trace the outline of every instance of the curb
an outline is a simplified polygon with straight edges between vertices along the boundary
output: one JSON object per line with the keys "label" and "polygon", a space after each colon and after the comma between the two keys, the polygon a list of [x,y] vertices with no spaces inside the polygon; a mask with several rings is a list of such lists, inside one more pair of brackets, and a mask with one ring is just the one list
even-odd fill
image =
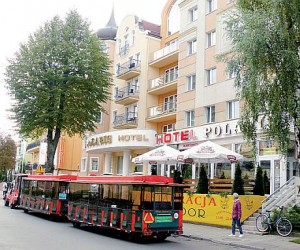
{"label": "curb", "polygon": [[199,240],[203,240],[219,244],[231,246],[245,248],[245,249],[260,250],[265,250],[266,248],[252,246],[243,244],[235,243],[230,243],[218,240],[216,240],[209,238],[202,237],[190,235],[186,235],[182,234],[181,237],[183,237],[191,239]]}

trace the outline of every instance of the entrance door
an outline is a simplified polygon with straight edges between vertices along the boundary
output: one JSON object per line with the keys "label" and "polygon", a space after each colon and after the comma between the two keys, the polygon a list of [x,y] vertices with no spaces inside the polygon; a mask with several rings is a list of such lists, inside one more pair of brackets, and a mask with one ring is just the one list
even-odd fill
{"label": "entrance door", "polygon": [[266,170],[266,172],[270,182],[270,194],[271,194],[277,189],[280,187],[280,160],[278,159],[267,159],[265,160],[261,159],[260,161],[260,165],[263,171],[263,175]]}

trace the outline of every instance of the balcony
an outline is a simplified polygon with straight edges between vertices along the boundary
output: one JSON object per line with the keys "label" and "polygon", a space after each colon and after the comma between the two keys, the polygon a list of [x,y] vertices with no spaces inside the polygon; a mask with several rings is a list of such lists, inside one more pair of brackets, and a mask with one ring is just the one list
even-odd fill
{"label": "balcony", "polygon": [[138,119],[137,117],[137,113],[135,112],[129,112],[124,114],[116,115],[116,116],[113,122],[113,127],[116,129],[125,129],[136,128],[137,126]]}
{"label": "balcony", "polygon": [[154,95],[161,95],[170,92],[175,91],[177,88],[177,84],[178,74],[174,72],[174,74],[165,74],[155,79],[149,81],[148,88],[148,93]]}
{"label": "balcony", "polygon": [[148,108],[148,114],[147,121],[150,122],[162,122],[174,119],[176,119],[177,103],[178,102],[166,102],[162,104],[161,105]]}
{"label": "balcony", "polygon": [[129,105],[138,101],[139,99],[139,87],[134,85],[130,85],[132,86],[127,86],[124,88],[118,89],[114,97],[115,103],[123,105]]}
{"label": "balcony", "polygon": [[128,61],[125,63],[121,65],[119,65],[117,70],[116,75],[119,79],[126,80],[132,79],[133,78],[139,75],[141,71],[140,70],[140,61],[134,60],[135,59]]}
{"label": "balcony", "polygon": [[159,50],[154,52],[151,59],[149,65],[153,67],[160,68],[162,67],[178,61],[179,50],[178,41],[176,40],[171,44]]}

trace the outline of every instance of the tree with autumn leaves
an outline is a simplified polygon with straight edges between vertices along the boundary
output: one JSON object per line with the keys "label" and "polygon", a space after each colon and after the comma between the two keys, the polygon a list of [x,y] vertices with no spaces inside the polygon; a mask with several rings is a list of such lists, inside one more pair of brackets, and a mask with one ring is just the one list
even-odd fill
{"label": "tree with autumn leaves", "polygon": [[12,136],[0,134],[0,181],[5,179],[6,178],[6,174],[8,170],[14,169],[15,165],[16,155],[16,145],[14,141],[11,137]]}

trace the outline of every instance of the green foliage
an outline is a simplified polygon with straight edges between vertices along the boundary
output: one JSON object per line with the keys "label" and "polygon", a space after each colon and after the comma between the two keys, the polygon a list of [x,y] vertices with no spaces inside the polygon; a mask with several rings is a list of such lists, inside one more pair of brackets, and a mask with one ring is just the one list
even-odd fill
{"label": "green foliage", "polygon": [[182,167],[182,175],[183,179],[188,179],[192,178],[192,166],[189,164],[183,164]]}
{"label": "green foliage", "polygon": [[62,132],[70,136],[77,134],[83,135],[87,131],[94,131],[96,118],[103,109],[102,104],[109,99],[110,76],[109,69],[110,63],[107,55],[101,50],[101,41],[90,30],[88,22],[81,17],[76,11],[70,11],[64,20],[57,16],[38,29],[34,34],[29,36],[27,43],[21,44],[19,51],[15,54],[15,58],[9,60],[9,64],[6,70],[6,83],[11,96],[15,102],[12,110],[21,134],[34,138],[47,133],[48,152],[47,161],[48,166],[53,167],[53,160],[58,141]]}
{"label": "green foliage", "polygon": [[257,126],[262,125],[265,133],[279,143],[280,151],[286,155],[290,137],[290,128],[294,127],[298,155],[299,154],[300,128],[299,114],[300,108],[300,80],[299,76],[300,62],[299,58],[300,20],[299,10],[300,8],[300,1],[243,0],[238,0],[236,6],[237,9],[228,14],[227,29],[227,33],[232,43],[232,50],[228,53],[218,56],[228,63],[228,71],[236,74],[235,85],[237,89],[239,96],[244,102],[240,125],[242,131],[247,140],[253,142],[254,147],[253,152],[255,152],[255,145]]}
{"label": "green foliage", "polygon": [[0,172],[2,177],[3,175],[2,179],[7,177],[6,176],[7,170],[9,170],[14,169],[15,165],[16,151],[16,145],[13,139],[9,136],[4,135],[0,134]]}
{"label": "green foliage", "polygon": [[235,174],[232,190],[232,193],[238,193],[239,195],[243,195],[245,194],[244,189],[244,182],[242,178],[242,173],[239,163],[236,165]]}
{"label": "green foliage", "polygon": [[288,209],[286,214],[285,215],[291,222],[292,223],[294,228],[296,228],[300,229],[300,207],[298,206],[293,206],[293,207]]}
{"label": "green foliage", "polygon": [[183,178],[180,171],[178,170],[174,170],[174,177],[173,178],[175,183],[182,183],[183,182]]}
{"label": "green foliage", "polygon": [[264,186],[264,182],[262,168],[259,166],[258,165],[256,175],[254,188],[253,190],[253,194],[255,195],[259,195],[263,196],[265,193]]}
{"label": "green foliage", "polygon": [[208,194],[208,179],[207,174],[205,170],[204,166],[201,166],[200,171],[199,179],[197,187],[197,193],[204,194]]}

